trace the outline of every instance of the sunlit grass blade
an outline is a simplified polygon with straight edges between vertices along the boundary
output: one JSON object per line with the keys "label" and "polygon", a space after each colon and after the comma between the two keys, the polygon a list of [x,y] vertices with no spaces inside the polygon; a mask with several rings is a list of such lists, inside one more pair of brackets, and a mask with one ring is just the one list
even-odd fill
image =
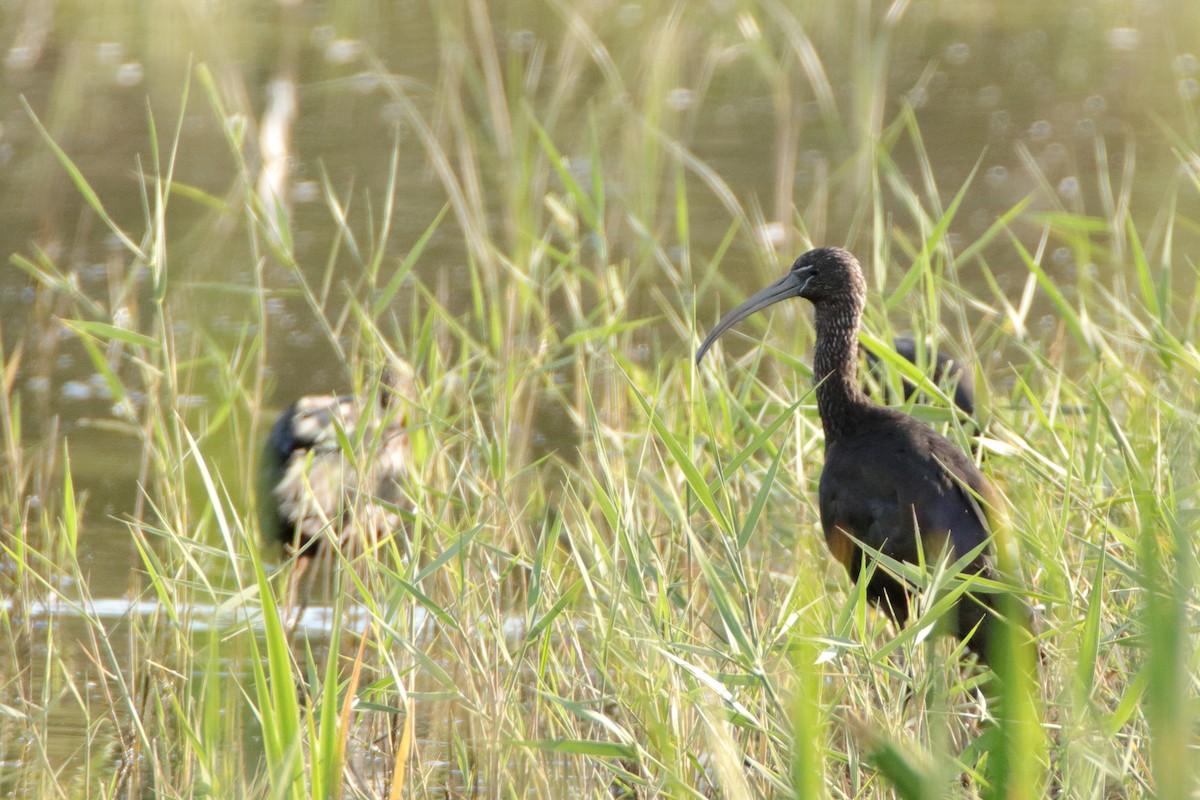
{"label": "sunlit grass blade", "polygon": [[1106,564],[1106,550],[1101,547],[1099,560],[1089,596],[1079,641],[1078,659],[1076,665],[1075,683],[1078,703],[1089,701],[1094,687],[1096,669],[1099,653],[1103,607],[1104,568]]}
{"label": "sunlit grass blade", "polygon": [[1026,265],[1036,277],[1039,285],[1050,299],[1066,325],[1079,344],[1090,352],[1093,348],[1093,342],[1079,315],[1052,279],[1015,236],[1010,234],[1011,243]]}
{"label": "sunlit grass blade", "polygon": [[[798,408],[804,403],[809,401],[811,395],[807,394],[782,412],[768,425],[758,432],[750,442],[744,447],[728,462],[722,465],[722,471],[724,475],[731,475],[739,470],[764,444],[772,439],[784,423],[791,421]],[[715,490],[723,480],[722,476],[718,476],[709,484],[710,490]]]}
{"label": "sunlit grass blade", "polygon": [[899,797],[905,800],[936,800],[947,796],[948,785],[937,772],[911,753],[906,752],[887,736],[873,729],[864,720],[853,723],[852,729],[862,744],[870,763],[889,783]]}
{"label": "sunlit grass blade", "polygon": [[415,738],[414,709],[411,702],[406,702],[404,710],[404,722],[399,745],[396,749],[391,778],[391,785],[389,791],[389,800],[398,800],[403,797],[406,784],[407,769]]}
{"label": "sunlit grass blade", "polygon": [[748,543],[770,496],[780,462],[785,451],[781,448],[777,452],[768,470],[764,476],[754,502],[742,522],[742,529],[737,536],[737,546],[739,550],[744,549]]}
{"label": "sunlit grass blade", "polygon": [[732,527],[718,505],[714,496],[696,466],[688,455],[683,445],[669,429],[628,375],[622,373],[628,385],[629,390],[638,402],[655,432],[664,445],[683,474],[688,485],[699,501],[724,531],[731,531]]}
{"label": "sunlit grass blade", "polygon": [[162,343],[157,339],[126,329],[105,323],[81,320],[64,320],[64,324],[69,328],[81,334],[89,335],[102,341],[117,341],[137,347],[142,347],[153,350],[161,347]]}
{"label": "sunlit grass blade", "polygon": [[449,205],[444,205],[433,220],[407,254],[372,304],[372,315],[378,317],[391,305],[404,280],[409,276],[430,240],[437,231],[449,209]]}
{"label": "sunlit grass blade", "polygon": [[82,197],[89,206],[129,251],[137,257],[147,259],[146,254],[116,223],[105,209],[101,199],[76,165],[45,128],[25,98],[21,96],[20,101],[25,111],[44,141],[66,171]]}
{"label": "sunlit grass blade", "polygon": [[261,601],[265,658],[261,657],[255,637],[250,638],[253,657],[251,666],[254,678],[256,712],[262,731],[265,753],[276,796],[299,798],[305,797],[302,743],[304,734],[296,685],[293,678],[292,662],[286,634],[274,598],[274,592],[258,558],[252,556],[251,561]]}
{"label": "sunlit grass blade", "polygon": [[63,464],[63,501],[62,524],[66,548],[66,557],[73,562],[77,558],[78,536],[78,511],[67,443],[64,441],[62,450]]}
{"label": "sunlit grass blade", "polygon": [[602,741],[573,739],[559,739],[555,740],[540,740],[517,742],[522,746],[536,749],[545,752],[573,755],[584,755],[597,758],[625,759],[634,757],[636,753],[635,747],[631,745]]}

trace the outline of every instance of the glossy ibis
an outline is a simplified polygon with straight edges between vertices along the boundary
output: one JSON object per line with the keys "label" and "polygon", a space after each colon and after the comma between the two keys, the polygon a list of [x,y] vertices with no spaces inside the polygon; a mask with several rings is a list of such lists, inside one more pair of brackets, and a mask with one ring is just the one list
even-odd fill
{"label": "glossy ibis", "polygon": [[[951,396],[955,405],[968,417],[974,417],[975,404],[974,378],[970,369],[943,350],[939,350],[936,354],[930,376],[930,381],[949,392],[953,389]],[[893,340],[893,348],[896,353],[914,365],[920,365],[915,341],[909,337],[898,337]],[[883,373],[883,364],[869,349],[866,353],[868,367],[874,379],[886,388],[888,384]],[[909,399],[918,391],[916,386],[906,378],[901,378],[904,399]]]}
{"label": "glossy ibis", "polygon": [[264,537],[282,544],[285,554],[299,553],[302,571],[313,557],[325,549],[323,539],[333,537],[344,552],[353,556],[378,539],[403,528],[400,510],[408,506],[400,484],[410,461],[408,437],[409,412],[416,395],[412,368],[397,358],[382,372],[377,391],[369,397],[318,395],[301,397],[278,416],[271,429],[264,450],[260,499]]}
{"label": "glossy ibis", "polygon": [[[721,334],[751,314],[793,296],[806,298],[814,305],[816,336],[813,373],[818,410],[825,435],[825,465],[819,481],[819,512],[828,548],[857,581],[864,570],[864,553],[858,542],[895,560],[916,564],[924,556],[935,560],[947,548],[952,561],[985,545],[962,572],[992,578],[989,511],[1000,507],[998,494],[970,458],[958,447],[926,425],[900,411],[875,404],[864,393],[858,378],[858,332],[867,293],[860,266],[850,252],[837,248],[819,248],[798,257],[786,275],[730,311],[705,338],[696,355],[697,363]],[[983,593],[959,599],[956,632],[986,661],[997,639],[998,620],[993,610],[996,595]],[[909,616],[910,586],[878,567],[871,575],[865,594],[901,625]]]}

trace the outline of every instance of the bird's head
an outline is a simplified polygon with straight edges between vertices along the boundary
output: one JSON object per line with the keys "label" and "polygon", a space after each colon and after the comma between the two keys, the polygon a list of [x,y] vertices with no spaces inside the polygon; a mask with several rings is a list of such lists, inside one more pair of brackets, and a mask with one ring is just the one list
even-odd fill
{"label": "bird's head", "polygon": [[696,354],[697,363],[722,333],[749,316],[778,302],[794,297],[802,297],[819,306],[829,303],[851,303],[861,309],[866,293],[865,283],[860,266],[852,254],[842,248],[826,247],[811,250],[800,256],[782,278],[755,294],[725,315],[705,338]]}
{"label": "bird's head", "polygon": [[795,261],[786,279],[790,279],[796,286],[795,294],[817,304],[832,301],[843,301],[848,299],[865,298],[866,290],[865,283],[860,266],[852,253],[840,248],[829,247],[810,250]]}

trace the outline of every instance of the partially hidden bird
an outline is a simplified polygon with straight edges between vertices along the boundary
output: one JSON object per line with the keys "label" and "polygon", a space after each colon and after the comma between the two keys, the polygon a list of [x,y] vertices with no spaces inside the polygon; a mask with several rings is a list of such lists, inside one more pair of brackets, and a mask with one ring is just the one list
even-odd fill
{"label": "partially hidden bird", "polygon": [[408,432],[410,411],[417,397],[412,367],[399,359],[392,359],[381,374],[377,391],[365,398],[352,395],[317,395],[300,397],[278,416],[270,431],[264,448],[259,495],[264,537],[281,545],[286,555],[298,554],[302,571],[315,555],[328,551],[326,538],[334,539],[343,552],[353,556],[380,539],[403,529],[402,511],[410,509],[401,484],[411,460]]}
{"label": "partially hidden bird", "polygon": [[[867,294],[860,265],[849,251],[826,246],[800,255],[786,275],[727,313],[704,339],[696,354],[697,364],[721,334],[756,312],[792,297],[803,297],[814,305],[816,338],[812,369],[817,405],[825,437],[825,463],[819,482],[819,515],[828,548],[856,582],[863,573],[866,557],[859,543],[896,561],[917,564],[924,558],[933,562],[947,550],[951,562],[979,549],[961,573],[993,578],[990,513],[999,508],[999,495],[972,460],[962,450],[928,426],[903,412],[876,404],[865,395],[858,378],[858,333]],[[955,633],[986,661],[992,657],[1000,636],[995,594],[982,592],[960,597],[955,612]],[[871,572],[865,595],[902,626],[910,615],[911,586],[879,565]]]}
{"label": "partially hidden bird", "polygon": [[[939,350],[934,357],[929,376],[931,381],[948,392],[952,389],[951,398],[958,409],[969,418],[973,418],[975,413],[975,400],[974,381],[972,373],[965,365],[943,350]],[[893,340],[892,346],[895,353],[915,365],[921,365],[916,341],[912,337],[900,336]],[[880,359],[868,350],[866,354],[868,367],[875,380],[886,388],[887,384]],[[917,394],[917,387],[907,377],[901,377],[901,385],[904,399],[908,399]]]}

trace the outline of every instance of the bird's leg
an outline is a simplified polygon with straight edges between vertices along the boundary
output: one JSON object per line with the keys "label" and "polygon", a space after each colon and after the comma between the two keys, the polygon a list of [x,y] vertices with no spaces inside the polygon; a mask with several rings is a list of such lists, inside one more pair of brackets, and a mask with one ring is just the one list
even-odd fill
{"label": "bird's leg", "polygon": [[305,575],[309,572],[313,558],[302,554],[294,557],[294,562],[289,576],[285,606],[288,615],[287,632],[288,640],[292,638],[306,609],[310,592],[308,586],[303,593],[303,599],[300,598],[300,584]]}
{"label": "bird's leg", "polygon": [[910,596],[909,589],[905,584],[889,575],[884,574],[877,569],[867,586],[867,597],[871,602],[879,607],[894,621],[898,628],[903,627],[909,618],[910,608]]}
{"label": "bird's leg", "polygon": [[334,552],[334,547],[326,546],[321,549],[318,557],[322,559],[322,563],[319,602],[328,609],[333,599],[333,587],[336,577],[337,567],[336,563],[340,558],[339,554]]}
{"label": "bird's leg", "polygon": [[871,570],[868,566],[868,555],[848,537],[843,534],[830,540],[830,545],[839,561],[845,565],[855,583],[866,582],[866,598],[874,605],[882,609],[894,622],[898,627],[902,627],[908,620],[910,609],[910,587],[901,580],[887,573],[877,564]]}
{"label": "bird's leg", "polygon": [[994,595],[981,593],[964,597],[958,606],[957,633],[960,639],[967,642],[968,647],[979,655],[980,660],[985,663],[989,662],[990,651],[1000,633],[998,629],[1002,622],[996,615]]}

